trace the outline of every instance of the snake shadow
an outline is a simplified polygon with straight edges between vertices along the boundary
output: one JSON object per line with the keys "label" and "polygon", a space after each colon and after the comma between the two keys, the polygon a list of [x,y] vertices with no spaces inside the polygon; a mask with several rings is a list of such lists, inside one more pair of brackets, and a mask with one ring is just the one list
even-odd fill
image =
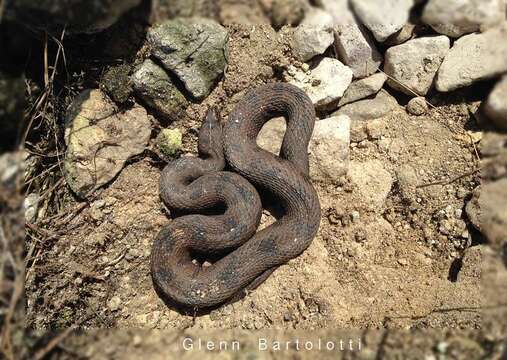
{"label": "snake shadow", "polygon": [[[242,300],[264,282],[278,267],[277,266],[267,270],[254,280],[242,290],[226,301],[216,305],[204,308],[198,308],[190,307],[175,301],[166,295],[160,287],[153,281],[152,282],[155,291],[159,297],[169,309],[177,312],[182,315],[196,317],[208,315],[212,312],[221,308],[238,302]],[[261,198],[262,208],[277,220],[285,215],[285,210],[276,197],[265,189],[260,188],[258,191]],[[196,252],[192,254],[195,261],[202,265],[206,263],[211,264],[223,258],[235,249],[229,251],[213,255]],[[205,210],[200,214],[211,215],[218,215],[222,214],[227,210],[224,204],[219,204],[216,206]],[[167,216],[172,220],[185,215],[189,215],[189,213],[180,211],[171,211]]]}

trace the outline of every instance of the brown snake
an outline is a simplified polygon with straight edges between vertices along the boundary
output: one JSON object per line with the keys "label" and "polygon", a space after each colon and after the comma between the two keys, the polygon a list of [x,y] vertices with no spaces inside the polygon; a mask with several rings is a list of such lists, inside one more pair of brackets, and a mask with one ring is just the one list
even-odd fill
{"label": "brown snake", "polygon": [[[161,230],[152,247],[151,274],[157,292],[165,299],[186,308],[199,309],[210,308],[241,297],[264,281],[276,268],[301,254],[310,244],[318,231],[320,220],[320,206],[317,194],[309,179],[309,163],[307,150],[316,117],[312,103],[304,92],[293,85],[278,83],[261,86],[248,92],[233,110],[223,129],[214,110],[209,110],[199,134],[198,148],[200,157],[184,157],[169,163],[162,173],[160,183],[161,198],[169,208],[191,214],[176,218]],[[258,147],[255,139],[267,120],[280,116],[286,117],[287,126],[279,156],[274,155]],[[257,232],[262,210],[261,200],[257,190],[269,194],[283,210],[283,214],[276,222]],[[209,266],[202,266],[193,260],[198,254],[220,258]],[[220,213],[209,213],[219,205],[225,210]],[[223,171],[227,164],[231,171]]]}

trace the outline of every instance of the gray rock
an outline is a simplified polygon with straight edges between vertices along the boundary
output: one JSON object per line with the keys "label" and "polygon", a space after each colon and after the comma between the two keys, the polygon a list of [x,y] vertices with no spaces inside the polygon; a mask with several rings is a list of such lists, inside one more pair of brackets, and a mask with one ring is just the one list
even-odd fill
{"label": "gray rock", "polygon": [[355,81],[350,85],[346,91],[338,104],[340,107],[347,104],[360,100],[375,94],[379,92],[382,87],[387,79],[387,76],[383,73],[377,73],[366,78]]}
{"label": "gray rock", "polygon": [[286,130],[286,126],[285,119],[280,117],[281,118],[276,118],[269,121],[263,126],[257,137],[257,145],[263,149],[268,151],[276,155],[279,154],[283,138]]}
{"label": "gray rock", "polygon": [[341,115],[341,116],[332,117],[322,120],[316,122],[312,138],[309,145],[310,161],[310,175],[312,179],[323,181],[329,180],[336,181],[348,172],[349,158],[350,136],[350,127],[351,121],[348,116]]}
{"label": "gray rock", "polygon": [[306,92],[318,110],[322,110],[326,109],[331,110],[336,107],[339,100],[352,81],[352,70],[336,59],[330,58],[322,58],[315,68],[305,73],[294,68],[289,68],[288,75],[288,81]]}
{"label": "gray rock", "polygon": [[414,0],[386,0],[382,1],[374,0],[351,0],[351,4],[355,12],[364,25],[372,32],[377,41],[384,42],[387,38],[400,30],[408,21],[411,8],[414,4]]}
{"label": "gray rock", "polygon": [[368,133],[367,124],[371,122],[371,120],[382,118],[394,110],[399,106],[395,98],[382,89],[376,96],[375,98],[362,100],[343,106],[339,110],[332,114],[332,116],[345,115],[349,116],[352,120],[351,125],[351,141],[358,142],[368,138]]}
{"label": "gray rock", "polygon": [[402,44],[411,39],[416,35],[414,33],[415,29],[415,25],[411,23],[406,23],[402,28],[402,29],[397,32],[389,37],[384,43],[385,45],[390,46],[394,46]]}
{"label": "gray rock", "polygon": [[223,27],[214,21],[202,18],[169,20],[150,29],[147,34],[148,41],[151,46],[153,56],[160,60],[164,67],[178,76],[193,97],[200,100],[206,97],[211,91],[215,83],[223,73],[227,63],[226,59],[228,38],[228,33]]}
{"label": "gray rock", "polygon": [[31,223],[35,222],[39,208],[39,204],[40,198],[39,194],[35,193],[30,193],[25,197],[24,202],[25,218],[25,222],[30,223]]}
{"label": "gray rock", "polygon": [[22,152],[9,152],[0,155],[0,185],[7,187],[14,187],[22,172],[23,163]]}
{"label": "gray rock", "polygon": [[319,5],[323,8],[325,12],[331,15],[333,25],[344,25],[348,23],[353,16],[353,15],[349,8],[348,0],[319,0]]}
{"label": "gray rock", "polygon": [[425,114],[428,110],[428,105],[426,99],[423,97],[416,97],[411,99],[408,103],[406,108],[408,112],[409,113],[413,115],[419,116]]}
{"label": "gray rock", "polygon": [[384,90],[382,90],[372,99],[367,99],[348,104],[342,107],[332,115],[334,116],[339,115],[348,115],[353,121],[362,121],[380,118],[384,116],[398,107],[396,99]]}
{"label": "gray rock", "polygon": [[331,28],[327,28],[303,25],[299,25],[294,31],[292,41],[292,49],[294,54],[298,60],[305,62],[317,55],[323,54],[326,50],[334,42],[334,36]]}
{"label": "gray rock", "polygon": [[507,177],[497,181],[485,184],[475,191],[471,201],[467,204],[466,211],[471,221],[486,237],[493,248],[500,249],[502,245],[506,243],[507,235]]}
{"label": "gray rock", "polygon": [[108,98],[99,90],[86,90],[76,97],[69,110],[67,118],[65,138],[67,145],[67,149],[63,166],[65,178],[69,186],[78,196],[85,198],[93,191],[111,181],[122,169],[129,158],[143,152],[149,140],[151,132],[151,124],[145,109],[136,105],[131,109],[120,113]]}
{"label": "gray rock", "polygon": [[352,69],[355,78],[363,78],[375,73],[379,68],[383,60],[382,56],[376,48],[375,42],[372,36],[364,26],[357,22],[353,14],[348,5],[348,0],[320,0],[324,10],[332,16],[332,24],[335,31],[335,41],[334,46],[340,60]]}
{"label": "gray rock", "polygon": [[419,176],[416,170],[412,165],[408,164],[402,164],[396,171],[396,177],[399,190],[404,200],[411,202],[416,202],[417,188],[419,184]]}
{"label": "gray rock", "polygon": [[484,254],[487,250],[486,249],[487,245],[483,244],[466,248],[462,263],[463,265],[460,272],[459,271],[460,278],[464,279],[473,277],[481,280],[482,268],[479,264],[483,264],[484,258]]}
{"label": "gray rock", "polygon": [[422,18],[423,22],[429,25],[437,32],[456,38],[469,33],[475,32],[501,22],[505,20],[505,0],[430,0],[425,7],[423,13]]}
{"label": "gray rock", "polygon": [[282,26],[287,25],[293,26],[297,25],[301,22],[304,17],[307,4],[304,0],[273,0],[271,7],[271,14],[272,24],[275,29],[280,29]]}
{"label": "gray rock", "polygon": [[131,66],[127,64],[120,64],[112,67],[107,70],[102,77],[101,82],[101,89],[103,89],[111,99],[117,103],[125,103],[128,99],[132,92],[132,85],[131,78],[129,74],[131,70]]}
{"label": "gray rock", "polygon": [[[310,175],[312,179],[324,181],[329,180],[333,181],[346,174],[348,168],[349,156],[350,134],[350,119],[346,116],[339,116],[321,120],[316,122],[312,138],[309,145],[310,163]],[[257,144],[262,148],[275,154],[279,153],[284,134],[286,129],[285,121],[282,117],[270,121],[263,127],[257,138]]]}
{"label": "gray rock", "polygon": [[483,33],[466,35],[457,40],[446,56],[438,71],[435,85],[438,91],[445,92],[470,85],[478,81],[493,78],[503,73],[507,72],[507,38],[507,21],[503,24]]}
{"label": "gray rock", "polygon": [[433,36],[414,39],[400,45],[389,48],[386,53],[384,70],[391,78],[387,80],[387,84],[392,88],[410,95],[414,92],[419,95],[426,95],[432,86],[436,74],[450,47],[450,40],[445,36]]}
{"label": "gray rock", "polygon": [[41,27],[49,30],[53,30],[65,27],[67,33],[90,33],[102,31],[115,23],[120,17],[124,13],[141,3],[141,0],[56,0],[47,1],[18,0],[14,1],[7,1],[5,14],[7,19],[17,21],[35,27]]}
{"label": "gray rock", "polygon": [[333,19],[332,15],[328,12],[322,9],[314,7],[310,7],[305,13],[305,17],[300,24],[309,27],[329,28],[333,26]]}
{"label": "gray rock", "polygon": [[136,70],[132,76],[133,85],[137,95],[144,100],[145,103],[154,109],[165,118],[173,121],[179,118],[183,113],[189,104],[186,98],[174,84],[165,70],[156,64],[151,60],[147,58]]}
{"label": "gray rock", "polygon": [[340,60],[342,61],[352,69],[355,78],[363,78],[368,76],[377,72],[383,60],[383,58],[370,35],[362,25],[358,24],[353,19],[345,24],[339,24],[334,26],[335,32],[335,41],[334,46]]}
{"label": "gray rock", "polygon": [[496,85],[485,103],[484,110],[489,119],[494,123],[496,127],[503,130],[507,130],[507,75],[504,75],[503,77]]}
{"label": "gray rock", "polygon": [[364,202],[363,206],[370,210],[381,210],[393,185],[393,179],[391,175],[384,167],[381,161],[377,160],[371,160],[366,162],[350,161],[348,176],[357,191]]}

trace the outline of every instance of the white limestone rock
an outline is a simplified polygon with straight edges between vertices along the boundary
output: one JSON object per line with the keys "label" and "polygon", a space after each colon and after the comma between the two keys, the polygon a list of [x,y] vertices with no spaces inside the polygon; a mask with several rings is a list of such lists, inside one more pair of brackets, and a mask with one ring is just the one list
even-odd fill
{"label": "white limestone rock", "polygon": [[403,44],[389,48],[386,53],[386,60],[384,70],[390,77],[387,81],[387,84],[394,89],[413,96],[413,92],[422,96],[426,95],[432,86],[438,70],[445,56],[448,52],[450,47],[450,41],[448,37],[442,36],[423,37],[411,40]]}
{"label": "white limestone rock", "polygon": [[493,78],[507,72],[507,21],[502,24],[483,33],[466,35],[457,40],[446,56],[438,71],[435,84],[438,91],[445,92],[450,91],[473,84],[478,81]]}
{"label": "white limestone rock", "polygon": [[422,17],[423,22],[429,25],[436,31],[442,34],[455,38],[457,38],[465,34],[479,31],[488,28],[505,20],[506,1],[502,0],[429,0],[424,9]]}

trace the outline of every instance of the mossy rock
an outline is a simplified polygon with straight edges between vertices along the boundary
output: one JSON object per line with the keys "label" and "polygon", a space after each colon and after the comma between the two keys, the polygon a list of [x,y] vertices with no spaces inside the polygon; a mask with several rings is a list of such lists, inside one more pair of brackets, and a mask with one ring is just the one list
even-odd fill
{"label": "mossy rock", "polygon": [[227,62],[227,52],[228,34],[225,28],[213,20],[198,18],[169,20],[153,27],[148,31],[147,37],[152,49],[152,55],[159,60],[165,69],[175,74],[184,85],[186,89],[195,99],[202,100],[209,94],[219,77],[224,73]]}
{"label": "mossy rock", "polygon": [[117,103],[121,104],[127,101],[133,91],[132,87],[132,83],[129,75],[131,68],[131,66],[127,64],[122,64],[117,66],[112,67],[106,71],[102,78],[101,82],[101,86],[106,93],[111,97],[111,99]]}
{"label": "mossy rock", "polygon": [[173,157],[179,153],[181,149],[182,145],[182,132],[178,129],[163,129],[159,134],[156,140],[156,144],[159,149],[164,155],[169,157]]}
{"label": "mossy rock", "polygon": [[189,103],[184,94],[178,88],[165,70],[148,58],[142,65],[138,67],[132,77],[133,86],[136,93],[145,103],[156,111],[165,118],[173,121],[177,119],[183,114]]}

